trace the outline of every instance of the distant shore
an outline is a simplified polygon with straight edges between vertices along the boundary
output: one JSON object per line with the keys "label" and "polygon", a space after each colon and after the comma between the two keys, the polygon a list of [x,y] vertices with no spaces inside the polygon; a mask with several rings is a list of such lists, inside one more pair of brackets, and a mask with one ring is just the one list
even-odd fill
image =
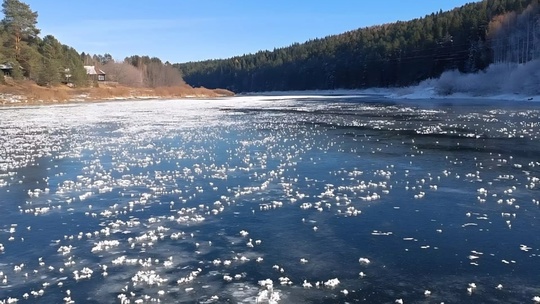
{"label": "distant shore", "polygon": [[221,89],[194,88],[188,85],[172,87],[144,88],[137,88],[114,85],[100,85],[95,87],[81,88],[71,88],[64,85],[53,87],[42,87],[30,82],[20,82],[0,85],[0,106],[12,106],[35,105],[57,104],[108,101],[166,99],[197,98],[212,98],[234,96],[233,92]]}
{"label": "distant shore", "polygon": [[193,88],[188,85],[173,87],[143,88],[137,88],[114,85],[102,85],[98,87],[78,88],[70,88],[66,86],[48,87],[41,87],[29,82],[6,85],[0,85],[0,106],[50,105],[72,103],[82,103],[137,100],[149,100],[213,98],[236,96],[240,97],[261,96],[268,98],[288,96],[296,98],[314,98],[320,96],[324,96],[328,98],[360,97],[377,96],[383,98],[399,100],[454,100],[461,99],[513,101],[540,101],[540,96],[533,96],[522,94],[497,94],[482,96],[463,93],[457,93],[446,95],[440,95],[436,93],[434,88],[417,86],[398,88],[345,89],[325,90],[257,92],[236,94],[230,91],[222,89]]}
{"label": "distant shore", "polygon": [[278,91],[256,92],[240,93],[235,96],[263,96],[270,98],[277,96],[289,96],[297,98],[311,98],[319,96],[324,96],[328,98],[344,98],[345,96],[354,97],[367,97],[372,96],[390,99],[401,100],[454,100],[461,99],[514,101],[529,101],[540,102],[540,95],[534,95],[515,93],[498,93],[481,95],[463,92],[457,92],[452,94],[442,95],[437,93],[435,87],[421,86],[411,86],[409,87],[379,88],[357,89],[310,90],[300,91]]}

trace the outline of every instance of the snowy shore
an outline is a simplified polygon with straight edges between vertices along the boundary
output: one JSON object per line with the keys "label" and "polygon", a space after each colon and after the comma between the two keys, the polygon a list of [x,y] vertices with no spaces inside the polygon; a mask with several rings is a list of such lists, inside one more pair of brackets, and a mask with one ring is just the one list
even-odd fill
{"label": "snowy shore", "polygon": [[474,73],[463,74],[457,71],[448,71],[444,73],[437,79],[427,79],[414,86],[390,88],[377,88],[350,90],[346,89],[326,90],[292,91],[271,92],[244,94],[245,95],[255,95],[272,96],[293,95],[297,98],[319,96],[356,96],[379,96],[392,99],[426,100],[435,99],[468,99],[514,101],[540,101],[540,60],[534,60],[524,64],[506,63],[493,64],[485,70]]}
{"label": "snowy shore", "polygon": [[361,90],[349,90],[345,89],[333,90],[286,91],[260,92],[236,95],[240,97],[247,96],[263,96],[270,99],[280,97],[278,98],[288,97],[297,99],[301,99],[323,97],[326,99],[339,98],[357,98],[375,96],[391,99],[402,100],[428,100],[441,99],[445,100],[450,99],[456,100],[469,99],[488,100],[511,101],[540,101],[540,95],[530,95],[514,93],[505,93],[489,95],[475,95],[468,93],[457,93],[446,95],[439,95],[434,87],[405,87],[403,88],[373,88]]}

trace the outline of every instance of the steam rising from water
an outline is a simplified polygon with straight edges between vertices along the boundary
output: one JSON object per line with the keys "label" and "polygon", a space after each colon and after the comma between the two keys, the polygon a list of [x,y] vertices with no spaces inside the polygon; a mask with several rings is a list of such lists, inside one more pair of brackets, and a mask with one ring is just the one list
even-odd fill
{"label": "steam rising from water", "polygon": [[455,70],[444,72],[439,78],[426,80],[415,86],[400,88],[389,90],[374,90],[374,92],[379,92],[386,93],[390,97],[412,99],[457,98],[477,97],[478,98],[491,98],[505,100],[529,100],[540,101],[540,60],[534,60],[524,64],[508,63],[499,63],[490,65],[485,71],[480,71],[476,73],[469,73],[465,74]]}

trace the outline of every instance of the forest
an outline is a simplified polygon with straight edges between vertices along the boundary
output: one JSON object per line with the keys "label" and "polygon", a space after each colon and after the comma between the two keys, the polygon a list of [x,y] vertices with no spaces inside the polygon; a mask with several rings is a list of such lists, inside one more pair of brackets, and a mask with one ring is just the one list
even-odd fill
{"label": "forest", "polygon": [[471,73],[485,70],[491,63],[510,62],[521,63],[540,58],[540,17],[538,0],[484,0],[467,4],[446,12],[441,11],[409,21],[366,27],[327,37],[314,39],[303,43],[295,43],[289,46],[226,59],[182,63],[173,65],[181,70],[185,81],[191,85],[226,89],[236,92],[279,91],[321,89],[350,89],[374,87],[393,87],[413,85],[430,78],[436,78],[446,71],[453,70],[465,73]]}
{"label": "forest", "polygon": [[[69,84],[78,87],[85,87],[98,84],[90,82],[83,65],[92,65],[106,72],[108,82],[133,87],[141,87],[152,88],[173,86],[185,84],[178,69],[167,62],[163,63],[159,58],[146,56],[132,56],[119,61],[113,59],[110,54],[98,55],[80,54],[72,47],[62,44],[53,35],[47,35],[41,39],[39,35],[41,31],[37,26],[38,13],[34,11],[25,3],[18,0],[4,0],[2,4],[2,11],[4,16],[0,23],[0,64],[9,71],[9,79],[16,81],[30,80],[41,86],[53,87],[62,84]],[[6,82],[6,77],[0,77],[0,82]]]}
{"label": "forest", "polygon": [[[17,0],[3,0],[2,9],[4,16],[0,24],[0,62],[7,68],[11,68],[10,74],[15,80],[30,79],[41,85],[61,83],[66,78],[65,74],[71,75],[72,81],[78,85],[84,85],[87,79],[86,72],[83,67],[82,61],[77,51],[69,46],[62,44],[52,36],[39,37],[40,31],[37,27],[37,12],[32,11],[28,5]],[[5,82],[5,78],[0,76],[0,81]]]}

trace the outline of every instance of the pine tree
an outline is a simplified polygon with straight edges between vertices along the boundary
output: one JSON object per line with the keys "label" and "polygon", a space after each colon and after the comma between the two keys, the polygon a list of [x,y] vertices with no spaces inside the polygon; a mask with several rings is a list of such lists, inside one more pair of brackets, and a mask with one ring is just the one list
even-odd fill
{"label": "pine tree", "polygon": [[[36,76],[36,72],[41,65],[43,56],[38,51],[37,47],[28,45],[26,44],[22,44],[21,51],[18,61],[17,61],[20,65],[21,69],[21,73],[26,77],[33,80]],[[13,78],[21,79],[16,77]]]}
{"label": "pine tree", "polygon": [[64,70],[62,66],[62,46],[53,36],[49,35],[44,38],[40,47],[40,51],[43,56],[42,68],[37,79],[37,83],[41,85],[56,85],[60,83],[63,79],[62,74]]}
{"label": "pine tree", "polygon": [[38,38],[40,31],[36,26],[37,22],[37,12],[32,11],[28,5],[18,0],[4,0],[2,6],[2,11],[4,14],[4,18],[2,21],[2,25],[4,29],[10,37],[12,47],[14,51],[15,59],[18,60],[21,54],[22,45]]}
{"label": "pine tree", "polygon": [[69,81],[77,86],[84,86],[88,85],[88,78],[82,62],[81,57],[74,48],[70,47],[64,45],[64,61],[68,64],[64,67],[69,70],[70,77]]}

